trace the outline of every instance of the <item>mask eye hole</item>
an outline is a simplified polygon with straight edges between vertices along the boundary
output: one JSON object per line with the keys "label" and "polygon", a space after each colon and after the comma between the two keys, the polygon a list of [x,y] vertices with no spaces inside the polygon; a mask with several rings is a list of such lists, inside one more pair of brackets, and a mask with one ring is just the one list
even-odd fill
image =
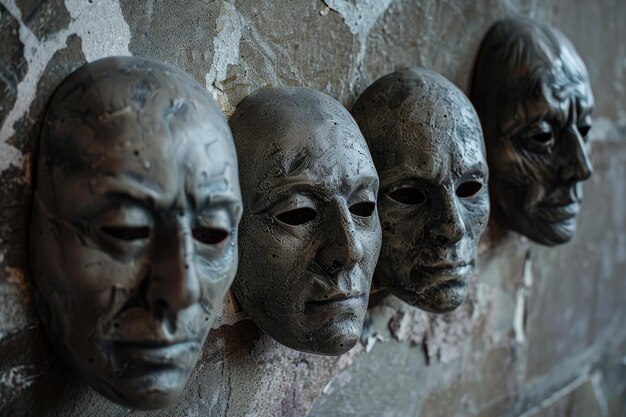
{"label": "mask eye hole", "polygon": [[283,223],[294,226],[298,226],[309,222],[313,220],[317,217],[317,213],[313,208],[304,207],[284,212],[279,214],[275,216],[277,220],[281,221]]}
{"label": "mask eye hole", "polygon": [[416,187],[410,186],[405,186],[397,189],[389,193],[388,192],[389,197],[398,202],[404,204],[411,205],[415,205],[423,203],[426,199],[425,195],[421,190]]}
{"label": "mask eye hole", "polygon": [[209,245],[213,245],[218,244],[226,240],[230,233],[226,230],[218,228],[201,227],[197,227],[193,229],[192,234],[194,239],[202,243]]}
{"label": "mask eye hole", "polygon": [[552,140],[553,136],[551,132],[540,132],[542,133],[538,133],[531,136],[530,139],[534,142],[541,145],[545,145],[549,144]]}
{"label": "mask eye hole", "polygon": [[364,202],[358,203],[353,205],[349,207],[350,212],[355,215],[362,217],[370,217],[374,213],[375,207],[375,203],[371,202]]}
{"label": "mask eye hole", "polygon": [[482,183],[475,181],[466,181],[461,184],[457,187],[456,192],[457,196],[461,198],[470,198],[475,196],[482,188]]}
{"label": "mask eye hole", "polygon": [[147,226],[132,227],[126,226],[104,226],[100,228],[102,232],[116,239],[126,241],[130,241],[147,239],[150,235],[150,228]]}
{"label": "mask eye hole", "polygon": [[586,125],[582,126],[577,127],[579,133],[583,138],[587,136],[591,127],[592,126]]}

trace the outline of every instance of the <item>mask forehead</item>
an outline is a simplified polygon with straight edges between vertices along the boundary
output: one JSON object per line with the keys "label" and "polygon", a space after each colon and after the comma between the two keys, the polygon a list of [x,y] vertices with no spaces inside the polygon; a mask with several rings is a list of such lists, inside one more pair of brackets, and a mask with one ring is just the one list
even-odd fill
{"label": "mask forehead", "polygon": [[[264,192],[280,185],[290,183],[296,184],[305,183],[318,187],[321,192],[331,195],[339,194],[348,195],[360,177],[376,178],[376,171],[362,140],[358,136],[355,125],[339,127],[331,122],[323,124],[315,129],[293,125],[291,131],[280,135],[267,151],[264,158],[256,165],[256,176],[260,183],[253,201],[263,202]],[[298,135],[307,139],[299,141],[290,139]]]}
{"label": "mask forehead", "polygon": [[225,166],[236,167],[236,157],[230,134],[222,114],[201,89],[173,69],[165,66],[155,67],[137,62],[133,68],[123,70],[114,67],[105,69],[97,68],[102,63],[96,62],[92,71],[78,72],[69,83],[63,85],[55,96],[45,129],[40,161],[55,171],[61,171],[66,178],[79,173],[84,176],[106,176],[129,178],[163,194],[164,198],[170,197],[183,187],[188,176],[196,174],[208,178],[228,173],[228,181],[237,187],[236,169],[225,170]]}
{"label": "mask forehead", "polygon": [[[233,117],[233,127],[240,154],[244,152],[260,153],[261,158],[242,158],[242,165],[255,174],[242,176],[244,198],[255,208],[266,204],[268,191],[282,183],[303,181],[348,193],[351,184],[361,176],[377,177],[374,165],[358,127],[348,112],[341,105],[330,98],[308,89],[277,89],[266,92],[270,95],[275,92],[273,99],[264,99],[264,91],[260,91],[253,99],[254,103],[245,103]],[[293,96],[293,91],[299,92]]]}
{"label": "mask forehead", "polygon": [[[379,156],[377,166],[381,173],[381,181],[385,184],[392,183],[404,177],[413,177],[427,179],[436,182],[446,182],[457,179],[472,169],[486,175],[485,149],[480,126],[476,114],[468,100],[461,94],[445,84],[439,86],[435,85],[431,89],[404,102],[395,115],[396,123],[390,135],[385,142],[386,152]],[[373,146],[382,147],[381,143]]]}

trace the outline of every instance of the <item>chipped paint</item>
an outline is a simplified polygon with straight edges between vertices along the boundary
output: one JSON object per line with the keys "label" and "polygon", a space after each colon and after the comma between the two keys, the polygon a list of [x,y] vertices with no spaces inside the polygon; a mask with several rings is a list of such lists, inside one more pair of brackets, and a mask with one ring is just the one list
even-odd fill
{"label": "chipped paint", "polygon": [[[83,52],[89,61],[111,55],[130,55],[128,48],[130,37],[130,31],[122,16],[119,2],[113,0],[93,2],[77,0],[67,0],[66,5],[71,14],[72,20],[68,28],[53,34],[41,42],[24,23],[21,13],[14,0],[6,0],[5,6],[20,25],[19,37],[24,46],[24,52],[25,58],[28,63],[28,71],[17,87],[18,92],[16,101],[0,130],[0,174],[11,166],[22,167],[24,156],[10,144],[10,139],[15,134],[14,124],[28,112],[37,92],[37,85],[48,63],[55,53],[66,46],[67,38],[74,34],[81,36],[83,43]],[[98,20],[98,25],[93,24],[94,20]]]}
{"label": "chipped paint", "polygon": [[331,9],[340,15],[352,34],[357,37],[358,45],[358,50],[353,65],[350,83],[350,90],[356,95],[359,81],[363,78],[362,72],[367,48],[367,39],[372,28],[379,18],[387,9],[394,0],[358,0],[354,1],[346,0],[324,0],[324,3]]}
{"label": "chipped paint", "polygon": [[[22,20],[21,13],[14,0],[7,0],[4,4],[10,14],[20,23],[19,37],[24,46],[24,54],[29,67],[24,79],[18,84],[16,101],[0,129],[0,174],[11,166],[19,167],[23,165],[21,152],[8,142],[14,133],[13,124],[27,112],[36,94],[36,85],[46,64],[56,51],[64,46],[64,42],[60,42],[55,36],[40,46],[37,38]],[[41,48],[41,53],[37,54],[38,48]]]}
{"label": "chipped paint", "polygon": [[365,348],[365,352],[368,353],[373,349],[374,345],[378,342],[383,342],[383,343],[388,341],[388,339],[381,335],[377,333],[368,336],[366,340]]}
{"label": "chipped paint", "polygon": [[[68,30],[70,34],[74,33],[81,37],[83,52],[88,62],[96,60],[104,57],[117,55],[126,56],[130,55],[129,46],[131,35],[129,27],[125,20],[118,0],[87,1],[83,0],[65,0],[65,5],[71,16],[72,22]],[[92,24],[97,21],[97,25]]]}
{"label": "chipped paint", "polygon": [[236,108],[230,104],[227,94],[224,91],[223,82],[226,77],[228,66],[237,64],[239,60],[239,46],[245,21],[243,17],[230,2],[222,1],[221,6],[220,14],[217,20],[218,33],[214,40],[214,54],[212,64],[206,76],[205,81],[207,90],[211,93],[216,101],[227,117],[231,115]]}
{"label": "chipped paint", "polygon": [[532,260],[529,251],[524,262],[522,274],[522,281],[521,285],[516,292],[516,301],[513,326],[516,341],[519,345],[525,343],[526,339],[525,333],[526,311],[526,299],[530,292],[533,281],[532,264]]}
{"label": "chipped paint", "polygon": [[592,373],[591,378],[591,386],[593,390],[597,404],[601,412],[601,416],[596,417],[609,417],[609,408],[607,399],[605,394],[602,388],[603,376],[602,372],[597,371]]}

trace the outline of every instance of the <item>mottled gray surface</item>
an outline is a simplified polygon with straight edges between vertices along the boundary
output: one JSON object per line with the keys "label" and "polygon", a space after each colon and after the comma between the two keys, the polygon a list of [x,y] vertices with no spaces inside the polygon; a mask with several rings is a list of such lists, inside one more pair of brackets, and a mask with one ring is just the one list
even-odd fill
{"label": "mottled gray surface", "polygon": [[381,181],[378,206],[383,236],[381,255],[376,268],[375,279],[378,284],[412,306],[434,313],[447,313],[457,308],[466,297],[469,277],[474,273],[478,244],[488,222],[490,209],[488,185],[489,175],[480,121],[469,100],[455,85],[437,73],[421,68],[406,68],[386,75],[376,81],[361,94],[351,110],[367,141]]}
{"label": "mottled gray surface", "polygon": [[23,45],[19,39],[19,24],[7,10],[7,9],[0,4],[0,37],[4,45],[0,50],[0,84],[2,93],[0,101],[0,123],[3,123],[6,116],[15,103],[17,96],[17,84],[24,78],[24,74],[27,70],[27,64],[23,54]]}
{"label": "mottled gray surface", "polygon": [[[625,97],[626,59],[626,8],[621,0],[584,1],[580,0],[391,0],[195,1],[67,0],[50,2],[0,0],[0,52],[3,94],[0,99],[0,265],[0,417],[9,416],[290,416],[342,417],[477,416],[483,417],[622,416],[626,414],[626,312],[623,303],[626,284],[626,103]],[[388,297],[369,311],[362,343],[341,357],[324,357],[292,351],[262,335],[229,299],[220,329],[212,331],[186,389],[173,409],[151,413],[132,412],[106,401],[72,373],[50,345],[34,313],[30,285],[25,273],[24,238],[30,204],[30,156],[45,106],[57,84],[75,67],[104,56],[136,54],[161,59],[189,72],[214,95],[228,116],[246,95],[264,85],[306,85],[328,93],[349,107],[371,81],[404,65],[431,67],[468,92],[473,60],[485,32],[496,19],[518,13],[550,21],[570,38],[587,65],[597,102],[591,134],[595,175],[584,186],[585,197],[574,239],[552,250],[531,244],[514,234],[502,237],[489,228],[480,251],[477,281],[471,285],[467,301],[451,314],[431,317]]]}
{"label": "mottled gray surface", "polygon": [[245,214],[240,225],[240,263],[231,291],[242,308],[259,328],[283,345],[299,351],[330,355],[345,353],[358,343],[367,309],[372,279],[381,244],[381,228],[376,207],[379,179],[366,142],[357,124],[346,108],[330,96],[309,88],[281,86],[261,89],[246,98],[228,120],[238,152],[242,195]]}

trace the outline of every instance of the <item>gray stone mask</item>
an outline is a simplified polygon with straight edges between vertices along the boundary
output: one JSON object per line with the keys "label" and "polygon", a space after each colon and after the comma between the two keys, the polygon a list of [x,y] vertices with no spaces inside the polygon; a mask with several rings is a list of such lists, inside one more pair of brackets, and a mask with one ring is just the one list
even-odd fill
{"label": "gray stone mask", "polygon": [[240,229],[241,239],[240,256],[241,262],[233,288],[236,298],[255,323],[270,336],[288,347],[302,351],[331,355],[341,353],[353,347],[360,337],[373,273],[380,248],[380,227],[375,204],[378,190],[378,177],[362,134],[347,110],[331,97],[307,88],[276,87],[260,90],[244,100],[229,120],[240,160],[241,183],[245,212]]}
{"label": "gray stone mask", "polygon": [[581,182],[591,176],[592,168],[588,155],[587,135],[590,128],[593,99],[585,66],[569,41],[556,29],[522,18],[502,20],[492,27],[484,40],[477,60],[471,96],[483,126],[491,175],[491,194],[494,219],[501,225],[516,231],[539,243],[553,245],[567,242],[574,234],[582,196]]}
{"label": "gray stone mask", "polygon": [[96,390],[114,402],[137,409],[156,409],[171,404],[185,386],[219,306],[235,274],[237,262],[237,228],[241,211],[236,154],[227,122],[209,95],[191,77],[168,65],[135,57],[114,57],[89,63],[66,79],[52,99],[42,129],[30,240],[31,266],[39,315],[51,338],[68,363]]}
{"label": "gray stone mask", "polygon": [[383,243],[375,277],[378,283],[409,304],[430,312],[441,313],[456,309],[464,299],[467,291],[466,279],[473,273],[479,239],[486,225],[489,213],[489,202],[487,186],[488,173],[480,124],[471,104],[461,91],[440,75],[424,69],[404,69],[381,78],[364,91],[355,104],[352,112],[367,141],[380,176],[379,214],[383,231]]}

